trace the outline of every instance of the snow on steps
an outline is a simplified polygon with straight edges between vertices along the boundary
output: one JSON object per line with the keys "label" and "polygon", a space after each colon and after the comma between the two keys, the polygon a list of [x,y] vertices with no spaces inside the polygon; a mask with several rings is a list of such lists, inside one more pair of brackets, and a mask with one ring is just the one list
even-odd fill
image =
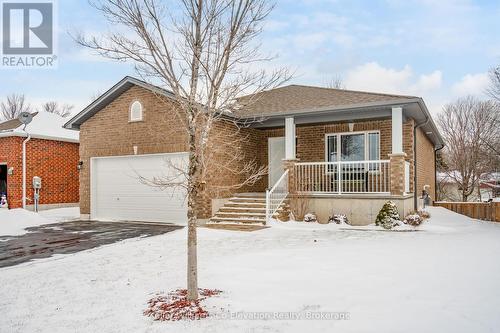
{"label": "snow on steps", "polygon": [[[266,225],[266,204],[265,193],[242,193],[234,196],[209,220],[208,224],[222,224],[229,225],[233,224],[240,225],[244,224],[247,225]],[[277,211],[281,210],[281,206]]]}

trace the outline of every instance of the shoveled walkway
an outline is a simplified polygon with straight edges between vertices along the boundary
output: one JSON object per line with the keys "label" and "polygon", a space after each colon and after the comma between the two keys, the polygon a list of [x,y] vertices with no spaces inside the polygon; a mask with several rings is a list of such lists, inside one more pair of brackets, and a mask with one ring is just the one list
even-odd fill
{"label": "shoveled walkway", "polygon": [[26,228],[29,232],[25,235],[13,237],[11,236],[5,237],[0,235],[0,267],[12,266],[21,263],[40,258],[46,258],[56,254],[64,254],[73,253],[120,241],[126,239],[138,237],[149,237],[167,233],[183,227],[172,225],[151,224],[128,222],[103,222],[81,221],[68,222],[51,224],[36,227]]}

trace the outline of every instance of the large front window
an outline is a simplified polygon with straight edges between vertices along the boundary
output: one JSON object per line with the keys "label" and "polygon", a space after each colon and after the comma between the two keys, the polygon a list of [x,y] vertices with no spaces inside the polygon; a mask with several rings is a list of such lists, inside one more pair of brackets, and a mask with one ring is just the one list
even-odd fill
{"label": "large front window", "polygon": [[345,133],[327,135],[327,139],[326,141],[327,145],[326,150],[328,162],[347,161],[380,160],[380,135],[378,131],[376,132],[367,132]]}

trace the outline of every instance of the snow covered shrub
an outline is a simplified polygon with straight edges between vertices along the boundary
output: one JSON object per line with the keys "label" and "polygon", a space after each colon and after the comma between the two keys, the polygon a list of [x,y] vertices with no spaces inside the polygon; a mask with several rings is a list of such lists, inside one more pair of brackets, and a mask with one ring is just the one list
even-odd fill
{"label": "snow covered shrub", "polygon": [[315,223],[313,222],[318,222],[317,219],[316,215],[313,213],[309,213],[304,216],[304,222]]}
{"label": "snow covered shrub", "polygon": [[376,225],[379,225],[383,227],[384,229],[389,230],[393,228],[393,219],[388,216],[386,216]]}
{"label": "snow covered shrub", "polygon": [[404,220],[404,223],[414,227],[419,226],[424,220],[420,215],[416,214],[411,214],[407,216],[406,216]]}
{"label": "snow covered shrub", "polygon": [[291,211],[290,213],[290,208],[289,204],[285,203],[282,208],[278,215],[278,220],[282,222],[286,222],[290,221],[290,217]]}
{"label": "snow covered shrub", "polygon": [[430,213],[424,210],[419,210],[417,213],[421,218],[425,220],[425,219],[429,219],[430,217]]}
{"label": "snow covered shrub", "polygon": [[379,225],[383,227],[384,229],[389,230],[395,227],[401,226],[403,223],[402,221],[398,220],[396,220],[388,216],[385,216],[382,221]]}
{"label": "snow covered shrub", "polygon": [[388,200],[383,206],[377,215],[375,223],[377,226],[381,226],[387,229],[388,226],[391,225],[390,229],[396,225],[400,225],[401,219],[397,207],[394,202]]}
{"label": "snow covered shrub", "polygon": [[350,224],[346,215],[344,214],[335,214],[332,216],[330,216],[328,221],[329,223],[342,224]]}

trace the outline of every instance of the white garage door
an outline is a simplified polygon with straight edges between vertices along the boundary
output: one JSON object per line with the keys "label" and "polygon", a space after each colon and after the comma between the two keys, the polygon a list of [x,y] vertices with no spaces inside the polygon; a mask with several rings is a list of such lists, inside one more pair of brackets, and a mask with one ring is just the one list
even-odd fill
{"label": "white garage door", "polygon": [[162,222],[180,224],[186,224],[187,218],[187,210],[184,190],[180,188],[174,188],[161,189],[147,185],[141,182],[140,178],[151,179],[155,178],[169,179],[173,177],[182,178],[173,166],[187,169],[188,154],[184,153],[170,154],[142,155],[119,157],[93,158],[91,162],[91,218],[97,220],[143,221],[152,222]]}

